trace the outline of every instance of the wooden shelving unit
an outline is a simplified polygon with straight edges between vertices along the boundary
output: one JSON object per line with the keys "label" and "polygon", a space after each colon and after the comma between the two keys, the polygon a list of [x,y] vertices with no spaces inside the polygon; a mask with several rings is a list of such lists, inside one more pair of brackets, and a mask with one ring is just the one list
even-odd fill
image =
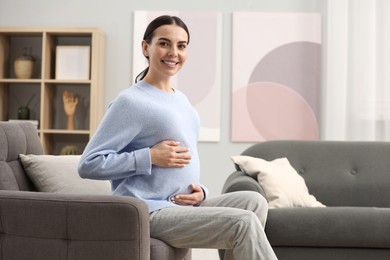
{"label": "wooden shelving unit", "polygon": [[[59,154],[62,148],[67,145],[76,145],[82,151],[99,124],[104,112],[104,46],[105,40],[104,35],[99,29],[91,28],[0,28],[0,120],[5,121],[17,119],[17,109],[31,99],[29,106],[30,110],[30,119],[39,121],[38,131],[46,154]],[[69,79],[65,80],[55,79],[56,51],[56,46],[90,46],[90,79],[76,80]],[[14,61],[26,48],[35,59],[33,75],[30,79],[17,79],[13,67]],[[66,130],[66,115],[63,108],[62,92],[66,90],[72,92],[79,98],[75,116],[75,130]]]}

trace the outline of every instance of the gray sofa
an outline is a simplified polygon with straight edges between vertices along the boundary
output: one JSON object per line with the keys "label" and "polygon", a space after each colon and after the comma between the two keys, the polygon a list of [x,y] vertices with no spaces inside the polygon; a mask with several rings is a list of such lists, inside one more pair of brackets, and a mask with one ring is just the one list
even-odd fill
{"label": "gray sofa", "polygon": [[[390,143],[386,142],[318,141],[268,141],[252,145],[241,154],[245,155],[270,160],[282,157],[287,157],[293,167],[304,178],[310,192],[321,202],[327,206],[326,208],[278,208],[270,209],[266,229],[267,236],[277,255],[280,260],[292,259],[297,260],[336,260],[340,259],[367,260],[390,259]],[[244,190],[250,190],[263,193],[262,189],[255,178],[247,176],[237,168],[226,180],[223,189],[223,193]]]}
{"label": "gray sofa", "polygon": [[150,237],[149,228],[149,214],[145,203],[134,198],[104,195],[75,195],[35,192],[35,187],[27,176],[18,158],[19,154],[43,154],[42,147],[36,130],[31,123],[19,123],[0,122],[0,260],[20,260],[24,259],[39,260],[77,260],[105,260],[109,259],[122,260],[147,260],[151,259],[166,260],[191,259],[191,250],[174,248],[159,240]]}

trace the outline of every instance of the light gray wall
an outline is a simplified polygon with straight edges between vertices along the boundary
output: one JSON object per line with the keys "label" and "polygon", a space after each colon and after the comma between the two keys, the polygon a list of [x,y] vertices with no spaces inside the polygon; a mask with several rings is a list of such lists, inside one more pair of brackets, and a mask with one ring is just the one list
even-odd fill
{"label": "light gray wall", "polygon": [[106,36],[105,92],[105,102],[106,108],[109,103],[118,93],[129,85],[132,71],[131,52],[133,46],[132,35],[132,27],[133,11],[138,10],[165,10],[170,11],[181,10],[218,11],[223,14],[222,67],[221,114],[221,141],[217,143],[199,143],[199,149],[202,166],[202,183],[209,187],[211,195],[220,194],[224,180],[234,169],[230,156],[239,154],[252,143],[231,143],[230,138],[231,84],[231,13],[237,11],[291,12],[316,12],[325,14],[327,0],[198,0],[194,1],[184,0],[114,0],[110,1],[104,0],[0,0],[0,27],[32,27],[36,26],[51,27],[97,27],[103,30]]}

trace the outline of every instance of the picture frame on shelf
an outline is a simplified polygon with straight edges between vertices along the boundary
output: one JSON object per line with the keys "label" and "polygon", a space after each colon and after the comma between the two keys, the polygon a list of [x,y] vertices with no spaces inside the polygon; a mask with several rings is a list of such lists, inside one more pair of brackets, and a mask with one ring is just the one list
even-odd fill
{"label": "picture frame on shelf", "polygon": [[55,79],[62,80],[90,80],[90,54],[91,50],[90,46],[56,46],[56,62],[55,75]]}

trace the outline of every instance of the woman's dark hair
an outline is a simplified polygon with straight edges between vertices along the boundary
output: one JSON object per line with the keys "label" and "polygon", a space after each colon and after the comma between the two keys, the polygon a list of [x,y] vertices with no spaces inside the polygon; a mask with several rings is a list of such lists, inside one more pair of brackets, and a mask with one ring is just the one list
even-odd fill
{"label": "woman's dark hair", "polygon": [[[148,26],[145,31],[143,39],[148,44],[150,44],[154,35],[155,30],[161,26],[166,25],[170,25],[174,24],[184,29],[188,35],[188,39],[187,44],[190,40],[190,36],[189,31],[186,25],[180,18],[176,16],[163,15],[154,19]],[[140,73],[136,78],[135,80],[136,84],[139,80],[141,80],[147,75],[149,68],[148,66],[147,68]],[[149,59],[149,57],[145,56],[146,59]]]}

